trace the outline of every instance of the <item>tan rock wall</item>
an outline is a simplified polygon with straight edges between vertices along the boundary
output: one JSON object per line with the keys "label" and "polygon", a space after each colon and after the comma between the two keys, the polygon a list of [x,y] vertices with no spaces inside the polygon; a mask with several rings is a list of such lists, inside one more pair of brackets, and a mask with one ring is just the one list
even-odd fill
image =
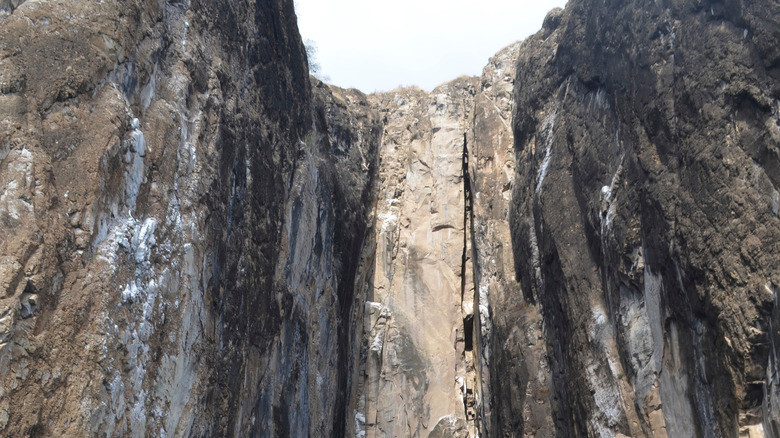
{"label": "tan rock wall", "polygon": [[465,434],[474,426],[467,426],[464,400],[467,385],[472,390],[465,359],[463,317],[472,312],[470,280],[468,291],[464,291],[463,275],[469,272],[470,265],[464,266],[465,223],[462,167],[464,134],[468,130],[477,80],[465,78],[440,86],[429,94],[412,88],[371,96],[386,120],[380,152],[379,185],[376,212],[376,256],[373,293],[369,298],[367,321],[368,362],[366,368],[367,380],[360,415],[365,415],[365,436],[427,436],[432,433]]}

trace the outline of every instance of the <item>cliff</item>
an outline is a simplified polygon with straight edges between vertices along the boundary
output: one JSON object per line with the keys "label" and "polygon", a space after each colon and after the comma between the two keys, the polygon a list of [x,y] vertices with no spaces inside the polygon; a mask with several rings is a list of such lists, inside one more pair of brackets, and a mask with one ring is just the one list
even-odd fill
{"label": "cliff", "polygon": [[474,414],[464,407],[468,391],[473,390],[474,365],[465,336],[464,321],[473,314],[465,207],[463,176],[464,133],[468,129],[476,80],[463,78],[438,87],[430,93],[413,88],[371,96],[385,120],[380,156],[374,279],[367,297],[368,318],[365,331],[367,352],[363,401],[366,436],[468,436],[469,428],[472,434]]}
{"label": "cliff", "polygon": [[[777,10],[760,3],[659,5],[576,2],[549,13],[539,34],[494,56],[479,80],[459,79],[426,94],[409,88],[378,96],[386,118],[381,156],[373,317],[367,325],[368,371],[367,435],[439,436],[434,425],[451,424],[447,437],[479,431],[489,436],[777,436],[777,370],[774,358],[778,239],[777,199],[779,122]],[[465,158],[459,179],[452,155],[461,142]],[[460,398],[466,416],[441,406]],[[467,236],[462,244],[441,234],[444,230]],[[465,219],[446,219],[462,207]],[[452,253],[466,249],[460,261]]]}
{"label": "cliff", "polygon": [[764,2],[598,3],[577,1],[547,16],[543,30],[524,43],[519,56],[513,125],[517,163],[511,217],[515,267],[527,301],[538,306],[543,316],[551,378],[551,395],[556,436],[777,436],[777,394],[775,353],[777,272],[780,237],[777,203],[779,129],[778,125],[780,14],[777,4]]}
{"label": "cliff", "polygon": [[312,89],[291,1],[213,2],[63,1],[21,3],[0,24],[1,135],[0,264],[0,433],[4,436],[158,436],[343,435],[349,367],[354,365],[350,339],[363,320],[351,314],[359,250],[367,227],[377,161],[379,122],[362,95],[318,85]]}
{"label": "cliff", "polygon": [[0,1],[0,348],[0,436],[289,436],[780,437],[780,382],[777,358],[780,274],[780,8],[776,3],[752,1],[629,2],[576,0],[549,13],[540,32],[495,54],[479,77],[460,77],[429,92],[410,87],[372,95],[336,88],[309,77],[292,1]]}
{"label": "cliff", "polygon": [[[493,425],[509,421],[507,432],[522,430],[523,424],[541,434],[552,429],[549,397],[546,390],[549,381],[539,308],[527,305],[512,272],[512,250],[508,217],[515,164],[511,125],[515,64],[521,46],[518,42],[494,55],[479,78],[462,77],[438,87],[429,93],[412,87],[369,96],[384,116],[376,213],[374,280],[366,294],[369,300],[364,331],[364,379],[358,401],[356,429],[359,436],[470,436],[499,434]],[[517,345],[515,350],[492,354],[494,346]]]}

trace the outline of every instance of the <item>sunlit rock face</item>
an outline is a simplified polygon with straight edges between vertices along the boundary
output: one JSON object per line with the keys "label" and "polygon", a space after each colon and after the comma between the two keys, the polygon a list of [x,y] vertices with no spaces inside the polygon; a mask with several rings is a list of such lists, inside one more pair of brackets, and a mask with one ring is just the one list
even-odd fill
{"label": "sunlit rock face", "polygon": [[[780,96],[780,8],[773,2],[598,3],[578,1],[548,15],[543,29],[520,46],[515,89],[514,129],[516,164],[511,223],[515,267],[525,296],[541,308],[551,378],[550,395],[555,436],[777,436],[777,366],[774,347],[778,332],[776,295],[779,284],[780,224],[776,200],[780,181],[778,100]],[[518,354],[528,346],[515,343]]]}
{"label": "sunlit rock face", "polygon": [[474,371],[472,353],[465,351],[464,318],[473,313],[471,269],[467,247],[463,162],[464,136],[470,122],[477,80],[462,78],[438,87],[430,93],[411,88],[370,96],[381,112],[385,123],[381,146],[375,229],[376,248],[373,278],[367,304],[365,370],[357,423],[358,431],[366,436],[467,436],[473,432],[473,412],[468,415],[465,404],[467,389],[473,393]]}
{"label": "sunlit rock face", "polygon": [[455,79],[427,93],[413,87],[369,96],[384,120],[376,203],[373,280],[364,286],[369,301],[365,308],[362,373],[355,410],[357,436],[497,436],[525,429],[542,437],[552,434],[551,406],[547,388],[550,382],[539,308],[525,298],[513,274],[513,258],[508,217],[515,164],[511,123],[515,65],[521,43],[515,43],[493,56],[480,77]]}
{"label": "sunlit rock face", "polygon": [[369,109],[364,96],[319,85],[312,90],[291,1],[221,2],[60,1],[15,3],[0,20],[0,252],[0,436],[342,436],[352,363],[355,328],[362,328],[362,316],[352,315],[354,282],[368,219],[381,130],[376,112]]}

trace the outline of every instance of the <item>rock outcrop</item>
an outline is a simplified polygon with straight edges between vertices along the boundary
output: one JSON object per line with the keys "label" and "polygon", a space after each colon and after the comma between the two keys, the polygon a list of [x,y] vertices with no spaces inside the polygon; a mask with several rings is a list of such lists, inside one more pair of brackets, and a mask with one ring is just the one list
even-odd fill
{"label": "rock outcrop", "polygon": [[354,285],[372,200],[381,124],[362,94],[310,85],[304,51],[297,31],[292,1],[228,2],[69,1],[21,3],[0,21],[0,187],[0,287],[0,434],[4,436],[318,436],[343,435],[350,381],[363,314],[353,316]]}
{"label": "rock outcrop", "polygon": [[461,77],[428,92],[411,87],[368,96],[310,79],[291,0],[174,1],[106,0],[101,2],[0,0],[0,436],[273,436],[780,437],[780,311],[776,302],[780,281],[780,5],[755,1],[606,2],[577,0],[548,14],[539,33],[496,54],[478,77]]}
{"label": "rock outcrop", "polygon": [[[367,432],[424,436],[434,418],[424,418],[436,404],[427,401],[433,358],[445,364],[435,376],[449,375],[453,362],[439,360],[443,353],[422,344],[451,329],[460,340],[458,314],[441,312],[440,330],[430,330],[430,287],[418,280],[462,269],[462,317],[474,320],[473,362],[465,349],[447,347],[457,368],[472,363],[475,377],[455,372],[474,390],[475,428],[488,436],[777,436],[778,382],[774,349],[779,228],[777,205],[779,118],[777,9],[760,13],[760,4],[607,5],[578,2],[550,12],[540,33],[498,54],[465,94],[462,78],[429,94],[405,89],[379,97],[387,121],[381,156],[374,299],[366,325],[368,397]],[[443,161],[451,156],[454,140],[437,145],[436,135],[448,127],[431,115],[459,105],[468,109],[450,117],[463,135],[466,170],[445,193],[442,165],[430,165],[429,149]],[[438,241],[440,206],[464,191],[466,218],[452,227],[467,238],[463,261],[436,266],[453,243]],[[446,285],[435,309],[453,308],[459,302]],[[458,398],[451,390],[445,400]]]}
{"label": "rock outcrop", "polygon": [[[527,300],[540,306],[551,374],[550,394],[556,436],[777,436],[777,398],[775,350],[780,226],[777,206],[780,94],[780,8],[773,2],[604,3],[577,1],[548,15],[543,29],[521,46],[515,92],[514,132],[517,161],[511,221],[515,266]],[[515,343],[510,351],[520,354],[527,346]]]}
{"label": "rock outcrop", "polygon": [[480,78],[459,78],[428,93],[412,87],[370,96],[376,107],[382,112],[385,125],[381,148],[376,214],[373,282],[365,286],[368,299],[364,335],[364,368],[356,414],[356,433],[367,436],[476,436],[479,431],[488,436],[524,429],[541,437],[552,432],[551,405],[547,390],[550,380],[539,308],[527,302],[515,278],[508,216],[515,165],[511,123],[515,64],[521,44],[517,43],[495,54]]}
{"label": "rock outcrop", "polygon": [[360,430],[366,437],[399,436],[419,437],[436,436],[473,436],[474,412],[468,413],[465,401],[474,388],[474,360],[465,336],[464,321],[471,321],[473,310],[471,270],[468,241],[463,171],[464,135],[470,122],[477,80],[462,78],[438,87],[430,93],[412,88],[371,96],[386,121],[381,147],[375,230],[376,241],[374,279],[367,297],[365,384],[361,395]]}
{"label": "rock outcrop", "polygon": [[479,316],[475,336],[479,353],[480,384],[478,393],[482,436],[502,436],[513,433],[539,437],[551,436],[552,422],[549,389],[550,382],[543,322],[538,306],[525,297],[515,277],[510,232],[509,213],[515,174],[515,159],[512,129],[513,93],[516,72],[515,65],[523,43],[517,43],[501,51],[493,57],[483,71],[480,91],[476,98],[469,153],[470,169],[474,195],[473,232],[475,292],[474,298]]}

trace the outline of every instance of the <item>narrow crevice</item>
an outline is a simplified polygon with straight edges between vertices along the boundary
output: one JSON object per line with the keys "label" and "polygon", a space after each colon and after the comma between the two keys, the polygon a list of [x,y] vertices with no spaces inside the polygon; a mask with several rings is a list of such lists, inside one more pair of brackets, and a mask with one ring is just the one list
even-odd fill
{"label": "narrow crevice", "polygon": [[464,334],[465,346],[465,351],[473,351],[473,329],[474,327],[473,314],[468,314],[463,319]]}
{"label": "narrow crevice", "polygon": [[[468,240],[473,237],[473,194],[469,169],[468,132],[464,132],[463,138],[462,170],[464,199],[463,222],[463,250],[461,264],[461,310],[463,314],[463,328],[464,346],[463,357],[466,366],[466,370],[463,400],[467,424],[472,433],[476,432],[476,420],[477,414],[475,392],[477,386],[475,357],[474,353],[475,333],[475,306],[468,310],[463,307],[468,289],[477,286],[472,282],[475,277],[471,276],[471,281],[467,283],[467,277],[469,266],[468,251],[473,249],[473,243]],[[472,261],[474,260],[472,253]]]}
{"label": "narrow crevice", "polygon": [[466,290],[467,257],[469,228],[471,224],[472,200],[471,181],[469,171],[469,166],[467,138],[467,133],[464,131],[463,138],[462,169],[464,200],[463,223],[463,248],[461,264],[461,302],[463,302]]}

